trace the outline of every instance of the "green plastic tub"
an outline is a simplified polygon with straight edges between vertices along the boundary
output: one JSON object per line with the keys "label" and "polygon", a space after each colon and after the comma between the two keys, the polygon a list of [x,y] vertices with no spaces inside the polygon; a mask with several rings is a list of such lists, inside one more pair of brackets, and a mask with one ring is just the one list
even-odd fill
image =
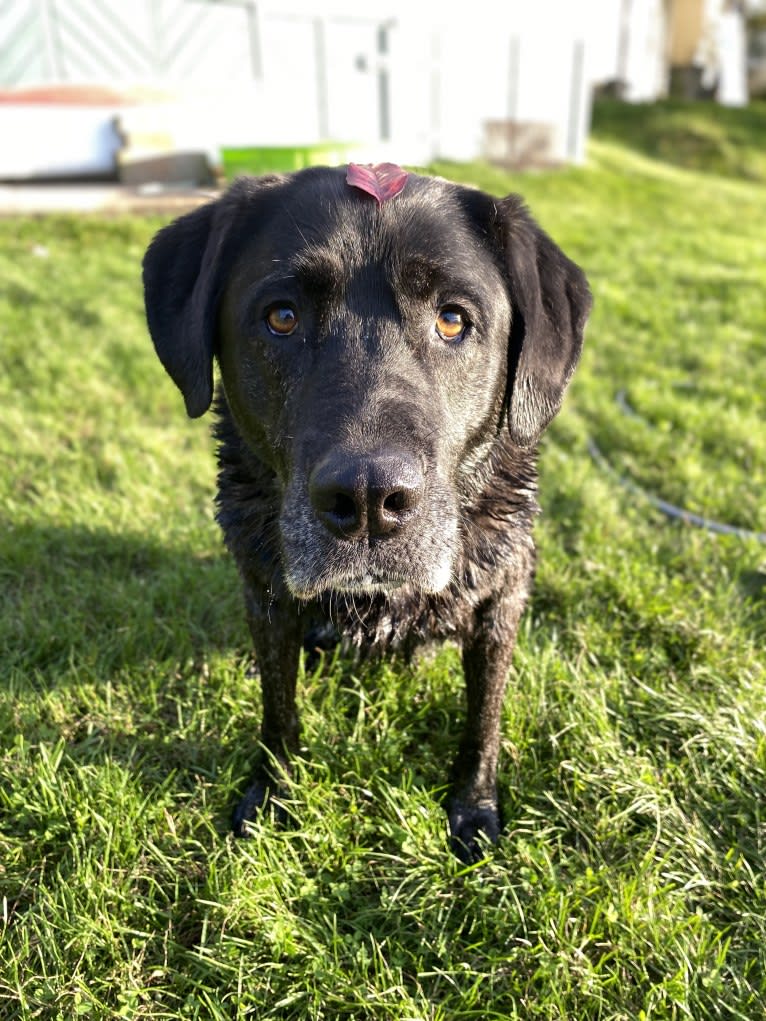
{"label": "green plastic tub", "polygon": [[224,173],[228,181],[242,174],[258,174],[299,170],[311,166],[328,165],[333,166],[347,163],[353,160],[355,147],[351,144],[337,143],[323,143],[310,145],[267,147],[225,147],[220,150]]}

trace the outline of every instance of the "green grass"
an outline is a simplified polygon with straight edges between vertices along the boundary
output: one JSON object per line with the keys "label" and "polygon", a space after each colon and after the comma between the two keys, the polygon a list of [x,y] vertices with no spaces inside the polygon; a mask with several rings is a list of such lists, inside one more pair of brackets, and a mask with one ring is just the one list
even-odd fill
{"label": "green grass", "polygon": [[[765,532],[766,192],[760,182],[652,159],[633,124],[630,138],[597,133],[587,168],[519,177],[481,166],[436,168],[499,192],[521,190],[540,221],[589,272],[596,300],[584,359],[565,407],[543,443],[539,581],[521,632],[505,716],[501,781],[507,829],[484,865],[465,870],[449,855],[439,789],[459,732],[462,702],[459,660],[450,648],[410,670],[393,663],[352,675],[336,660],[301,678],[305,749],[291,797],[297,828],[279,831],[264,821],[248,844],[227,834],[229,811],[245,779],[260,712],[237,580],[212,518],[213,458],[206,424],[185,420],[179,396],[156,360],[143,325],[138,269],[143,249],[160,220],[65,218],[0,220],[0,1018],[513,1019],[644,1019],[757,1019],[766,1012],[766,827],[766,546],[711,534],[665,519],[587,454],[594,438],[615,472],[656,495],[721,520]],[[614,399],[621,388],[640,418],[623,415]],[[743,161],[759,159],[754,127],[751,153],[738,135]],[[719,125],[712,107],[698,107],[693,116]]]}
{"label": "green grass", "polygon": [[757,100],[744,109],[733,109],[710,103],[691,104],[680,100],[668,100],[654,104],[627,104],[616,101],[601,100],[594,106],[593,127],[600,138],[611,140],[654,157],[685,168],[766,181],[766,102]]}

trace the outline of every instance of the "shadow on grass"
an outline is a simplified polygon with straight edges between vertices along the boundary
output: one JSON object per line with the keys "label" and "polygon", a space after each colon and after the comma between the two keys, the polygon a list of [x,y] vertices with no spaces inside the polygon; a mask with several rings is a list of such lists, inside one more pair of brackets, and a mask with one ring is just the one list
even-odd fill
{"label": "shadow on grass", "polygon": [[[140,776],[148,791],[172,775],[176,796],[193,802],[207,786],[205,812],[221,835],[228,830],[230,811],[255,759],[259,714],[257,682],[243,680],[241,664],[207,675],[196,666],[186,670],[178,664],[203,660],[209,652],[249,649],[236,570],[226,554],[197,553],[190,545],[169,546],[140,534],[117,534],[97,529],[30,526],[18,529],[0,548],[0,648],[4,649],[2,671],[33,675],[50,688],[86,677],[97,683],[138,666],[123,696],[141,702],[140,684],[153,689],[122,730],[119,717],[100,723],[84,705],[80,720],[67,724],[66,740],[69,757],[80,766],[116,761]],[[393,787],[406,775],[414,788],[432,790],[442,783],[458,742],[464,710],[456,659],[450,669],[393,671],[384,664],[357,671],[347,663],[328,664],[326,672],[305,678],[300,698],[307,717],[314,715],[310,755],[337,789],[353,774],[360,785],[377,774]],[[501,766],[500,791],[509,832],[529,816],[557,831],[562,845],[595,856],[597,822],[603,806],[576,803],[561,771],[562,760],[578,755],[578,749],[554,746],[549,735],[560,730],[553,706],[546,721],[531,721],[514,763],[506,753]],[[647,619],[610,592],[618,630],[631,636],[631,649],[652,649],[653,669],[688,677],[701,656],[703,637],[663,619]],[[696,719],[679,719],[672,702],[633,696],[616,706],[622,739],[632,747],[659,748],[667,761],[685,764],[685,744],[699,732]],[[759,854],[745,837],[755,823],[756,790],[736,777],[718,791],[718,823],[709,831],[722,856],[738,841],[753,859]],[[636,812],[630,839],[653,837],[654,817]],[[30,741],[56,738],[51,720],[33,723],[27,731]],[[565,611],[566,606],[551,607],[552,592],[540,589],[537,609]],[[695,789],[676,796],[702,813]],[[138,681],[154,662],[158,667],[152,680]],[[625,849],[618,840],[612,852],[618,859]],[[760,597],[763,587],[760,572],[754,585]],[[607,841],[598,855],[611,856]],[[395,684],[396,700],[385,694]]]}
{"label": "shadow on grass", "polygon": [[198,655],[202,649],[222,649],[242,642],[245,635],[240,587],[235,568],[226,553],[201,553],[188,546],[162,544],[147,535],[85,528],[29,525],[18,527],[0,543],[0,639],[4,674],[15,669],[57,685],[71,668],[83,668],[104,674],[139,663],[170,656],[180,660]]}

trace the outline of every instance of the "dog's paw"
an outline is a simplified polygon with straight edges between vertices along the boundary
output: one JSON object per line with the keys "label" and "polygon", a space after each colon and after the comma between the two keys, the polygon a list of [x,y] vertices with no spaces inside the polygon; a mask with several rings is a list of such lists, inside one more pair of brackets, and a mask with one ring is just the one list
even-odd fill
{"label": "dog's paw", "polygon": [[269,787],[265,779],[259,778],[250,785],[234,810],[232,818],[232,828],[235,836],[242,838],[250,836],[248,825],[262,812],[268,800],[269,794]]}
{"label": "dog's paw", "polygon": [[292,818],[282,799],[286,792],[267,777],[257,775],[234,810],[232,817],[232,831],[237,838],[246,838],[251,835],[249,825],[265,812],[270,811],[278,825],[289,825]]}
{"label": "dog's paw", "polygon": [[477,805],[453,800],[448,810],[451,849],[463,864],[473,864],[483,859],[486,855],[486,843],[497,843],[500,834],[501,822],[496,806],[492,804]]}

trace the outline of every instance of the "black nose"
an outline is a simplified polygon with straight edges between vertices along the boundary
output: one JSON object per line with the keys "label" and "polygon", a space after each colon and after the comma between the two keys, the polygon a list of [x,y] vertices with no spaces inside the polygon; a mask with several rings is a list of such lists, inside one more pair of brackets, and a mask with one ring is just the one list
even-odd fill
{"label": "black nose", "polygon": [[316,514],[330,532],[339,537],[352,539],[367,535],[371,538],[390,536],[403,528],[416,514],[423,492],[423,478],[419,466],[405,455],[398,453],[379,453],[363,456],[336,450],[321,461],[312,472],[309,482],[310,500]]}

